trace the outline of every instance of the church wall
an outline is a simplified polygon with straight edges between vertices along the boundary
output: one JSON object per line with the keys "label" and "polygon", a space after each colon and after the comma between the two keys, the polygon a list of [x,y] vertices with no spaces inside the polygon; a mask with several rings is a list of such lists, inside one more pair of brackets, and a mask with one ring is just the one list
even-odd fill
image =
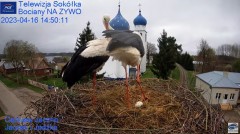
{"label": "church wall", "polygon": [[145,54],[142,58],[141,65],[140,69],[141,67],[141,73],[144,73],[146,71],[146,67],[147,59],[146,61],[147,47],[147,32],[145,30],[145,26],[141,25],[135,25],[135,31],[139,32],[141,34],[144,47],[145,53]]}

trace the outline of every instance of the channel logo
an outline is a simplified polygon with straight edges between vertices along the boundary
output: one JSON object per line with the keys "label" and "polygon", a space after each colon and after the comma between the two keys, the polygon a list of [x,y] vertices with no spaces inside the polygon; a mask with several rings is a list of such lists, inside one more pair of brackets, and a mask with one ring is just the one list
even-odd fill
{"label": "channel logo", "polygon": [[17,3],[15,2],[0,2],[0,14],[16,14],[17,7]]}
{"label": "channel logo", "polygon": [[228,123],[228,133],[238,133],[238,123]]}

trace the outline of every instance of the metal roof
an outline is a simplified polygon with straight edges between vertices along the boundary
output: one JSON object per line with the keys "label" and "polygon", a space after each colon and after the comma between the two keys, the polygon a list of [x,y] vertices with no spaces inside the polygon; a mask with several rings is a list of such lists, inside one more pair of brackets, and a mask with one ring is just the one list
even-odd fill
{"label": "metal roof", "polygon": [[[1,61],[0,64],[0,66],[2,66],[6,69],[14,69],[15,68],[11,62],[5,61]],[[23,65],[23,67],[25,67],[24,63],[21,61]]]}
{"label": "metal roof", "polygon": [[122,15],[120,11],[120,6],[119,4],[119,9],[117,14],[109,23],[111,27],[115,30],[129,30],[129,26],[130,27],[128,22]]}
{"label": "metal roof", "polygon": [[3,65],[5,61],[1,61],[0,64],[1,67]]}
{"label": "metal roof", "polygon": [[146,26],[147,22],[147,21],[141,14],[141,10],[139,10],[139,15],[135,18],[133,22],[134,22],[134,25],[142,25]]}
{"label": "metal roof", "polygon": [[12,63],[8,62],[4,62],[6,63],[3,63],[4,68],[7,69],[14,69],[15,68]]}
{"label": "metal roof", "polygon": [[217,71],[213,71],[211,72],[200,74],[199,74],[196,76],[213,87],[226,88],[240,88],[240,73],[228,72]]}

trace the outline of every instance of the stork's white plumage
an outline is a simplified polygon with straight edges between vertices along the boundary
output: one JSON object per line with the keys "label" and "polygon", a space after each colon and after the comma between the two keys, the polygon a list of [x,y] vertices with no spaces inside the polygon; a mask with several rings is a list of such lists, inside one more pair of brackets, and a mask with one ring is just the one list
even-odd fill
{"label": "stork's white plumage", "polygon": [[[95,94],[96,90],[96,72],[100,70],[109,57],[106,50],[108,42],[110,42],[106,39],[96,39],[98,40],[94,40],[87,42],[87,44],[80,47],[78,49],[74,54],[71,59],[63,68],[61,72],[61,74],[63,81],[67,82],[68,89],[69,88],[71,88],[76,82],[80,80],[82,76],[92,73],[93,73],[93,87],[94,95],[92,96],[92,100],[93,104],[95,104],[96,98]],[[107,27],[106,30],[110,30]]]}
{"label": "stork's white plumage", "polygon": [[[134,32],[129,30],[109,30],[103,32],[106,37],[106,40],[109,41],[106,49],[108,52],[109,56],[111,56],[115,59],[120,61],[125,70],[126,82],[126,99],[128,107],[130,107],[130,99],[128,81],[128,76],[126,68],[127,65],[134,66],[132,67],[137,66],[137,79],[136,79],[142,93],[143,100],[145,100],[147,99],[142,89],[142,87],[140,83],[140,67],[141,59],[144,55],[145,53],[143,43],[141,37],[141,36],[138,32]],[[106,28],[108,28],[110,27],[109,23],[104,23]],[[103,19],[106,20],[108,19]]]}
{"label": "stork's white plumage", "polygon": [[146,98],[143,92],[140,82],[140,67],[141,57],[143,57],[145,53],[141,37],[139,33],[128,30],[111,30],[109,23],[110,17],[104,15],[103,23],[107,31],[103,31],[105,38],[93,40],[88,42],[85,46],[81,47],[73,56],[70,61],[70,62],[65,65],[62,72],[63,76],[63,80],[67,82],[69,88],[76,82],[84,75],[94,72],[94,76],[93,80],[94,90],[95,92],[96,75],[96,71],[105,63],[109,56],[112,56],[115,60],[119,60],[122,64],[125,70],[126,76],[126,99],[128,107],[130,107],[130,100],[128,82],[128,76],[126,68],[127,65],[133,66],[137,66],[137,83],[139,84],[142,94],[143,100],[147,99]]}

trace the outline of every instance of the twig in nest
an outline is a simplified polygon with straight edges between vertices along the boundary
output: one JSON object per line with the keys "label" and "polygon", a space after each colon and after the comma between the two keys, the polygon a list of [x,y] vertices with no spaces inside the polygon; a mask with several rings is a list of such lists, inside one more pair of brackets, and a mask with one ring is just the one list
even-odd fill
{"label": "twig in nest", "polygon": [[159,132],[164,129],[135,129],[121,128],[110,128],[96,127],[85,126],[72,124],[64,123],[57,123],[59,124],[68,126],[81,128],[88,129],[104,130],[113,130],[128,131],[155,131]]}
{"label": "twig in nest", "polygon": [[64,95],[66,99],[67,99],[69,103],[75,111],[75,114],[77,112],[76,108],[74,106],[66,95],[65,93]]}

